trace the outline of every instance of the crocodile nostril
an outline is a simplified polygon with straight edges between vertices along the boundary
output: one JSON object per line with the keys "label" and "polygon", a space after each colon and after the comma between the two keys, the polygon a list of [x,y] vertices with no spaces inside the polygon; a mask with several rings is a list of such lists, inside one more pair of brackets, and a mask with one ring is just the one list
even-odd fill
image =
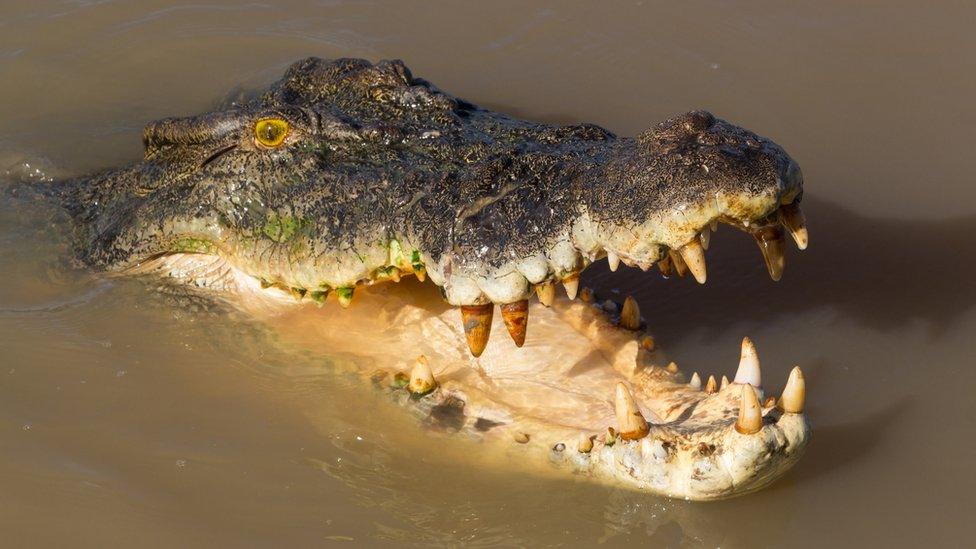
{"label": "crocodile nostril", "polygon": [[704,131],[711,127],[716,122],[714,117],[709,111],[692,111],[686,115],[683,125],[684,130],[689,133],[699,133]]}

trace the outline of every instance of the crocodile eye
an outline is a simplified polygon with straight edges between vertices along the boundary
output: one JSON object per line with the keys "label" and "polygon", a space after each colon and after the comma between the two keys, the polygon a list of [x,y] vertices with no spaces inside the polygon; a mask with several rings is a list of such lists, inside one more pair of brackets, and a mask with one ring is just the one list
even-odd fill
{"label": "crocodile eye", "polygon": [[287,121],[279,118],[265,118],[258,120],[255,124],[254,129],[255,139],[259,145],[268,148],[275,148],[281,145],[284,141],[289,132],[289,125]]}

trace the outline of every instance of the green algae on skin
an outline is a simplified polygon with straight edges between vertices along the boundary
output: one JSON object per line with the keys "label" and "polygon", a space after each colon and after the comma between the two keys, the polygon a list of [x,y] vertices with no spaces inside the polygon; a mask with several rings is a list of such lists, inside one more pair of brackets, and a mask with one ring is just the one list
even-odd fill
{"label": "green algae on skin", "polygon": [[209,240],[191,237],[180,237],[171,244],[170,251],[174,253],[193,253],[216,254],[217,248],[215,244]]}
{"label": "green algae on skin", "polygon": [[289,215],[281,215],[271,212],[262,228],[262,233],[275,242],[281,243],[286,242],[294,238],[305,225],[302,219]]}

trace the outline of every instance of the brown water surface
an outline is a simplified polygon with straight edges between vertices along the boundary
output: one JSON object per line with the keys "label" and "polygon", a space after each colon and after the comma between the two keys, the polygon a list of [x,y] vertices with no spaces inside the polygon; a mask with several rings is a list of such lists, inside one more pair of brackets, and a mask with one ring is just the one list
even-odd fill
{"label": "brown water surface", "polygon": [[237,315],[199,311],[172,302],[136,281],[106,281],[65,268],[60,229],[30,209],[0,205],[0,537],[2,546],[283,546],[408,544],[538,546],[593,543],[696,547],[957,546],[965,544],[976,507],[976,424],[974,344],[976,329],[976,192],[971,175],[976,7],[970,3],[852,2],[387,2],[139,2],[38,0],[0,5],[0,159],[6,165],[23,158],[52,172],[74,174],[139,158],[141,126],[150,119],[203,111],[236,87],[257,88],[277,79],[289,63],[307,55],[404,59],[416,74],[476,103],[541,121],[592,121],[627,136],[673,113],[703,107],[778,141],[802,164],[807,184],[804,205],[813,235],[809,251],[792,255],[782,283],[768,281],[753,243],[727,229],[714,237],[706,286],[597,265],[584,278],[605,295],[616,289],[636,294],[659,341],[677,361],[706,372],[733,372],[739,339],[747,333],[759,344],[766,377],[778,388],[795,362],[807,373],[813,440],[806,456],[790,475],[758,494],[723,502],[697,505],[508,468],[480,467],[469,442],[427,434],[415,420],[344,372],[330,356],[278,344],[279,333]]}

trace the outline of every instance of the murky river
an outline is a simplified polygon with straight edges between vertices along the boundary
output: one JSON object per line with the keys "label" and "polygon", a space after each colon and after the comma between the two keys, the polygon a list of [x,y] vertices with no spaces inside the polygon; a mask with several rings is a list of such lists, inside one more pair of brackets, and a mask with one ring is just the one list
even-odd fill
{"label": "murky river", "polygon": [[760,493],[714,504],[671,501],[573,479],[481,464],[472,443],[428,433],[410,416],[329,361],[329,354],[281,344],[281,334],[243,316],[183,307],[136,281],[106,281],[65,267],[61,230],[30,209],[0,204],[0,500],[1,546],[188,546],[445,545],[574,546],[588,544],[709,547],[962,546],[970,533],[976,501],[976,362],[973,336],[976,329],[976,193],[971,168],[976,7],[962,3],[736,2],[505,3],[301,1],[289,2],[34,1],[0,5],[0,158],[5,166],[23,160],[52,173],[74,174],[139,158],[141,125],[157,117],[200,113],[236,87],[256,89],[278,78],[289,63],[307,55],[404,59],[416,74],[472,102],[542,121],[598,123],[620,134],[634,134],[666,116],[700,106],[775,139],[802,164],[807,184],[804,205],[812,232],[809,251],[791,254],[783,282],[769,282],[754,244],[733,231],[718,232],[709,255],[709,283],[703,287],[626,269],[611,276],[601,262],[583,280],[606,294],[617,288],[636,295],[658,340],[676,360],[708,373],[733,373],[741,335],[751,335],[763,353],[764,377],[780,387],[793,363],[805,368],[814,435],[806,456],[788,476]]}

